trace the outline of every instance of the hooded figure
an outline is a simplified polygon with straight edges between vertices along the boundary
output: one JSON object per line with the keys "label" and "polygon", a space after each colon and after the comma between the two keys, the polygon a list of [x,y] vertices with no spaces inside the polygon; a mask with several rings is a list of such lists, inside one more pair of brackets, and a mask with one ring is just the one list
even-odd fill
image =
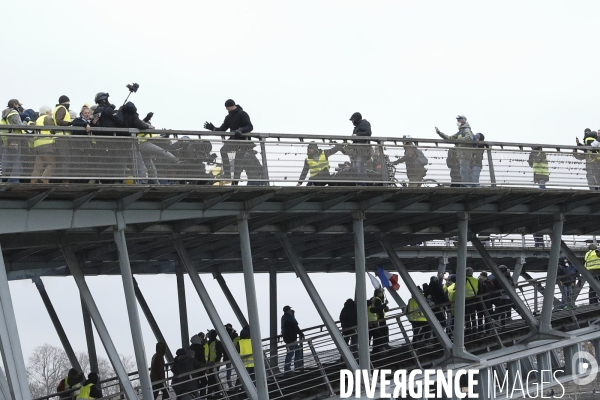
{"label": "hooded figure", "polygon": [[352,299],[347,299],[344,304],[344,306],[340,314],[339,318],[341,325],[342,329],[354,328],[358,325],[357,318],[357,307],[355,301]]}
{"label": "hooded figure", "polygon": [[90,399],[90,398],[94,399],[103,397],[102,392],[98,384],[100,380],[98,374],[93,372],[88,375],[88,379],[82,383],[82,387],[79,392],[77,399]]}
{"label": "hooded figure", "polygon": [[[167,348],[167,344],[159,341],[156,345],[156,352],[153,356],[151,361],[150,370],[150,378],[152,382],[162,381],[166,379],[165,362],[164,360]],[[153,385],[154,398],[156,399],[158,395],[162,393],[164,399],[168,393],[165,386],[165,382],[161,382]]]}
{"label": "hooded figure", "polygon": [[187,353],[185,349],[182,348],[177,350],[176,355],[171,368],[172,372],[175,377],[172,379],[171,384],[176,394],[180,395],[192,392],[198,390],[198,379],[193,379],[194,377],[189,373],[202,367],[197,360]]}
{"label": "hooded figure", "polygon": [[[65,379],[61,380],[57,388],[57,393],[65,391],[71,389],[80,387],[81,382],[84,380],[84,374],[76,369],[72,368],[68,371],[68,375]],[[72,399],[71,393],[67,395],[60,399]]]}

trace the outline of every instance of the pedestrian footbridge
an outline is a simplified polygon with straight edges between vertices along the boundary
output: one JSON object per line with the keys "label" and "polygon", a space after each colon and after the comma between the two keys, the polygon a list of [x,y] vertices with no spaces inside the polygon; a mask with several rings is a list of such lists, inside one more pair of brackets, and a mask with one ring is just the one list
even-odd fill
{"label": "pedestrian footbridge", "polygon": [[[453,143],[422,139],[406,144],[396,138],[373,138],[370,145],[344,143],[348,138],[258,134],[253,142],[243,141],[239,151],[252,152],[258,163],[243,164],[238,178],[208,171],[219,166],[219,155],[197,165],[197,154],[181,152],[178,165],[156,164],[159,184],[149,184],[149,175],[120,176],[120,168],[104,168],[112,162],[136,172],[138,138],[69,136],[74,156],[62,173],[47,183],[26,183],[32,176],[25,167],[18,183],[0,184],[0,262],[0,346],[6,374],[0,374],[0,399],[31,399],[9,286],[11,280],[33,279],[73,366],[80,367],[42,283],[47,276],[74,279],[80,292],[90,360],[96,360],[92,323],[116,371],[103,385],[111,398],[153,398],[138,311],[139,304],[158,341],[165,340],[134,278],[139,274],[176,274],[180,286],[189,278],[231,358],[231,365],[220,365],[220,379],[230,367],[239,379],[235,388],[226,391],[221,380],[211,386],[214,398],[259,399],[329,397],[339,392],[339,370],[455,368],[462,367],[508,374],[510,380],[529,371],[565,369],[557,378],[563,381],[573,380],[579,361],[570,362],[581,348],[600,349],[600,307],[587,303],[590,288],[600,293],[600,282],[581,264],[590,244],[595,244],[600,218],[599,193],[586,175],[589,152],[568,146],[509,143],[487,143],[479,182],[456,182],[445,163]],[[367,273],[379,265],[397,274],[425,314],[428,325],[415,333],[403,312],[407,300],[392,291],[387,295],[398,306],[386,315],[391,347],[381,352],[370,345],[366,308],[358,307],[357,346],[349,347],[331,313],[326,308],[308,273],[351,273],[356,283],[356,304],[367,304]],[[282,372],[286,349],[278,339],[277,273],[295,273],[322,318],[323,325],[305,330],[303,369],[287,375]],[[86,275],[120,275],[124,289],[138,373],[127,374],[97,306],[86,282]],[[296,186],[311,139],[321,147],[348,146],[369,147],[373,168],[366,178],[351,171],[322,182],[329,186]],[[254,382],[225,333],[221,319],[198,274],[213,274],[242,326],[250,324],[255,368]],[[435,315],[450,305],[432,309],[414,283],[414,272],[445,272],[457,274],[453,329],[442,324]],[[478,298],[481,332],[468,326],[470,307],[465,307],[466,266],[498,276],[501,288],[486,298]],[[566,257],[582,275],[574,291],[575,307],[558,307],[562,298],[557,287],[558,258]],[[426,181],[410,180],[402,163],[388,169],[388,163],[404,155],[407,146],[417,146],[428,158]],[[181,136],[197,135],[219,153],[224,139],[201,132],[168,131],[174,138],[150,139],[167,150],[199,141]],[[540,189],[527,162],[532,147],[542,147],[547,154],[550,180]],[[262,273],[270,275],[270,310],[258,310],[253,275]],[[225,282],[228,273],[243,273],[248,310],[240,309]],[[510,300],[509,318],[499,318],[495,298]],[[268,334],[258,325],[258,313],[268,311],[272,322]],[[350,157],[342,152],[328,158],[332,171]],[[514,287],[500,272],[499,265],[508,265],[513,273]],[[187,317],[182,307],[180,316],[182,332],[187,332]],[[211,375],[214,365],[197,372],[201,376]],[[254,180],[252,168],[260,168],[260,178]],[[482,380],[480,387],[489,388],[491,383]]]}

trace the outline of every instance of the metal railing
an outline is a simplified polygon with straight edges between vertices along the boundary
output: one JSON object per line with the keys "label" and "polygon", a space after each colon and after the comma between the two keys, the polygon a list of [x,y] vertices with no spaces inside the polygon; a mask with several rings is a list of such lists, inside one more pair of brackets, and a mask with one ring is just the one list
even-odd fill
{"label": "metal railing", "polygon": [[[287,344],[279,344],[275,350],[275,356],[271,356],[270,338],[263,339],[263,348],[266,364],[270,399],[284,399],[301,393],[328,397],[337,392],[339,385],[339,371],[346,367],[324,325],[303,329],[305,337],[299,341],[303,355],[302,365],[298,369],[292,364],[288,373],[283,368],[288,350]],[[530,331],[501,289],[486,294],[473,297],[468,300],[473,308],[467,309],[465,328],[465,345],[468,351],[474,354],[486,353],[493,349],[509,348],[518,338],[526,336]],[[412,324],[403,309],[395,308],[388,311],[385,319],[387,332],[385,343],[388,347],[380,347],[380,342],[371,347],[371,362],[374,368],[386,368],[397,369],[432,368],[435,360],[443,356],[443,351],[428,325],[422,326]],[[163,383],[170,396],[175,392],[183,394],[180,388],[189,383],[202,382],[201,388],[193,385],[190,392],[209,391],[214,397],[242,399],[247,398],[236,378],[236,373],[232,369],[232,386],[228,385],[225,377],[227,370],[231,370],[231,364],[222,362],[192,371],[174,384],[172,374],[167,366],[167,379],[153,384]],[[600,309],[596,306],[588,306],[589,286],[579,278],[571,288],[572,292],[563,305],[561,288],[558,284],[552,292],[554,299],[552,322],[554,329],[576,330],[591,320],[597,319]],[[543,303],[545,278],[535,279],[522,279],[514,285],[516,292],[533,316],[539,317]],[[453,303],[448,302],[430,306],[438,316],[447,334],[452,337],[453,332],[452,313]],[[115,399],[122,396],[117,377],[102,382],[103,390],[112,392],[105,399]],[[356,333],[351,328],[341,332],[348,341]],[[130,376],[134,387],[139,386],[138,374],[133,372]],[[350,347],[354,355],[358,357],[357,344]],[[51,395],[37,400],[44,400],[57,396]],[[371,334],[382,327],[370,329]],[[506,368],[505,364],[499,364],[497,368]]]}
{"label": "metal railing", "polygon": [[[371,137],[368,144],[351,143],[352,137],[311,135],[267,134],[245,134],[246,140],[224,140],[228,134],[211,132],[147,130],[142,133],[150,135],[170,135],[170,138],[152,137],[138,137],[139,131],[135,129],[95,128],[90,136],[80,127],[41,127],[27,126],[32,133],[41,130],[69,132],[73,135],[2,134],[3,152],[2,179],[16,181],[87,182],[112,181],[120,183],[206,184],[227,185],[234,184],[288,186],[303,183],[322,185],[435,186],[479,185],[487,187],[540,187],[570,189],[595,189],[600,178],[588,173],[600,161],[600,157],[589,148],[574,146],[528,144],[523,143],[479,142],[487,147],[454,147],[465,146],[464,142],[453,142],[433,139],[411,139],[411,145],[404,145],[403,139]],[[304,180],[299,179],[307,158],[307,147],[311,142],[328,152],[329,173],[310,178],[310,170]],[[534,172],[528,161],[533,148],[542,149],[547,159],[549,178],[547,182],[534,182]],[[472,167],[478,165],[482,168],[478,182],[462,182],[458,159],[448,156],[456,153],[457,149]],[[415,156],[415,149],[420,150],[427,160]],[[17,126],[4,126],[4,132]]]}

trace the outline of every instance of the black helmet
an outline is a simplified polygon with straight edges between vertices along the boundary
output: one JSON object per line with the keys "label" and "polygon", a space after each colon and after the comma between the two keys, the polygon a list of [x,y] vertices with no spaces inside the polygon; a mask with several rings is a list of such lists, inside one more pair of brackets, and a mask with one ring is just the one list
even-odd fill
{"label": "black helmet", "polygon": [[103,100],[107,100],[109,96],[109,94],[104,92],[98,92],[95,97],[95,101],[96,103],[100,103]]}

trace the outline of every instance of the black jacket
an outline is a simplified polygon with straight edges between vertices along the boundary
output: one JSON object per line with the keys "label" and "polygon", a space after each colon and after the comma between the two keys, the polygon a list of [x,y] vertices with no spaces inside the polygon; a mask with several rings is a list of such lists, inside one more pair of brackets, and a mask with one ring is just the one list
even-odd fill
{"label": "black jacket", "polygon": [[198,362],[203,364],[206,363],[204,345],[199,343],[193,343],[188,347],[195,352],[194,357]]}
{"label": "black jacket", "polygon": [[356,303],[352,299],[348,299],[345,303],[339,317],[342,329],[345,329],[355,327],[358,325],[357,320],[357,310]]}
{"label": "black jacket", "polygon": [[[360,136],[372,136],[371,126],[369,122],[364,119],[359,122],[359,124],[354,127],[353,131],[353,135]],[[367,143],[367,141],[365,140],[354,140],[353,143]]]}
{"label": "black jacket", "polygon": [[[108,127],[106,128],[115,127],[120,128],[124,126],[121,113],[113,108],[109,105],[99,105],[94,112],[94,115],[101,114],[97,122],[94,126],[99,127]],[[112,134],[102,132],[104,133],[96,133],[96,135],[101,136],[112,136]],[[119,136],[124,136],[128,134],[119,133]]]}
{"label": "black jacket", "polygon": [[431,281],[423,293],[425,297],[431,296],[433,303],[437,305],[442,304],[448,301],[442,287],[442,284],[439,282]]}
{"label": "black jacket", "polygon": [[[237,105],[236,109],[229,112],[225,118],[223,124],[219,127],[214,130],[217,131],[226,131],[230,128],[230,132],[234,132],[239,129],[241,129],[243,133],[247,133],[252,132],[253,128],[249,115],[243,109],[240,105]],[[242,139],[242,137],[238,135],[233,135],[228,139]],[[251,138],[244,138],[249,140]]]}
{"label": "black jacket", "polygon": [[[237,331],[233,330],[232,331],[228,331],[230,338],[232,341],[232,343],[234,339],[238,337]],[[224,351],[224,347],[223,350],[223,361],[225,361],[229,360],[229,355],[228,357],[227,352]]]}
{"label": "black jacket", "polygon": [[139,114],[137,113],[137,109],[133,102],[128,102],[123,106],[122,111],[123,125],[127,128],[134,128],[142,130],[149,129],[149,124],[139,119]]}
{"label": "black jacket", "polygon": [[[86,120],[82,117],[78,117],[72,121],[72,126],[83,127],[85,128],[88,125],[92,126],[91,120]],[[87,135],[87,132],[83,131],[76,131],[72,132],[72,135]]]}
{"label": "black jacket", "polygon": [[[187,393],[198,389],[198,380],[190,380],[191,375],[188,373],[201,368],[200,363],[194,358],[188,355],[181,355],[175,357],[173,364],[171,368],[172,372],[175,377],[172,379],[171,384],[176,393],[179,394]],[[181,384],[177,384],[178,382],[182,382]]]}
{"label": "black jacket", "polygon": [[87,385],[91,383],[94,383],[91,387],[90,390],[90,397],[95,398],[101,398],[103,397],[102,392],[98,384],[96,384],[93,382],[89,380],[85,380],[82,384],[82,387]]}

